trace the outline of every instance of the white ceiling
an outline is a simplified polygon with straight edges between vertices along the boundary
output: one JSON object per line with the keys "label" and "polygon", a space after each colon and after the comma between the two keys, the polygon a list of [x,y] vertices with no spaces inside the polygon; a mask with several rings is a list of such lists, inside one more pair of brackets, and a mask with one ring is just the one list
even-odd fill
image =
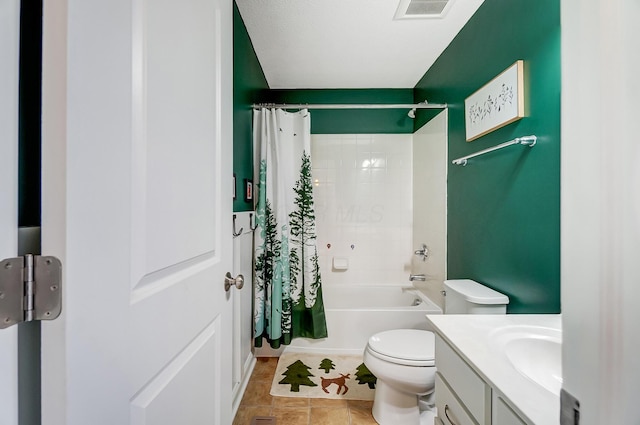
{"label": "white ceiling", "polygon": [[270,88],[275,89],[332,88],[413,88],[420,79],[474,13],[484,0],[451,0],[450,5],[443,18],[427,19],[393,19],[400,0],[236,0],[239,9]]}

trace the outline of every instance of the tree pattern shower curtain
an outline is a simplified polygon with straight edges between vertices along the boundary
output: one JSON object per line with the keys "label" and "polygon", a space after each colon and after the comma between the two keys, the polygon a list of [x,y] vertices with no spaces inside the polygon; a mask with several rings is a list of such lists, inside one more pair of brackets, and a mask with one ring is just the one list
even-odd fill
{"label": "tree pattern shower curtain", "polygon": [[258,177],[256,184],[257,201],[256,210],[257,227],[254,238],[255,255],[254,314],[254,329],[255,345],[259,347],[265,338],[274,349],[283,344],[289,344],[294,337],[322,338],[327,336],[315,231],[315,216],[312,190],[310,148],[310,113],[306,110],[292,113],[279,109],[255,109],[253,122],[255,163],[257,167],[253,175]]}

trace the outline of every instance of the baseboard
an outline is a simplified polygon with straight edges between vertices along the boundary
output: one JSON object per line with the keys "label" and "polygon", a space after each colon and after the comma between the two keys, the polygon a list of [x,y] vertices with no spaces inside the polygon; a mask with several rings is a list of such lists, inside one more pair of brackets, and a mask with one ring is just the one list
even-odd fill
{"label": "baseboard", "polygon": [[251,376],[256,364],[256,358],[252,352],[247,358],[243,369],[245,372],[243,376],[242,381],[239,386],[237,392],[234,394],[232,408],[232,417],[235,417],[236,414],[243,396],[245,392]]}

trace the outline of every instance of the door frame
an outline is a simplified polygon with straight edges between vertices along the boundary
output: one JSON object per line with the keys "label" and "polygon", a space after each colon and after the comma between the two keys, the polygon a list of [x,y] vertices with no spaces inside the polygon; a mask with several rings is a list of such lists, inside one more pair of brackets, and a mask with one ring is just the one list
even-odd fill
{"label": "door frame", "polygon": [[[4,151],[0,159],[0,182],[4,182],[0,189],[0,198],[4,206],[0,210],[0,258],[16,257],[18,245],[18,153],[19,146],[18,135],[19,109],[19,44],[20,0],[5,0],[0,3],[0,53],[3,57],[0,63],[0,91],[3,95],[0,99],[0,140]],[[9,425],[18,425],[18,330],[16,326],[0,330],[0,374],[3,378],[0,382],[0,422]]]}

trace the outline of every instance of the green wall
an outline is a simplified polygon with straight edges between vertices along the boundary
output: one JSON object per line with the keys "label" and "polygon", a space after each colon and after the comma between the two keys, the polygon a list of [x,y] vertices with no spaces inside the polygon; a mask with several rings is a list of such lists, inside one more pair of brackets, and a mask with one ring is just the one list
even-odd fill
{"label": "green wall", "polygon": [[234,2],[233,28],[234,34],[233,48],[234,52],[233,58],[234,78],[233,94],[234,100],[233,125],[233,169],[236,176],[236,192],[237,196],[233,204],[233,211],[249,211],[253,209],[252,202],[244,202],[244,179],[253,179],[252,118],[252,110],[251,105],[261,101],[269,87],[248,35],[245,25]]}
{"label": "green wall", "polygon": [[[533,148],[515,146],[478,158],[465,167],[449,165],[448,176],[448,278],[472,278],[508,295],[511,301],[508,311],[512,313],[560,313],[560,25],[559,0],[486,0],[473,17],[415,87],[415,100],[449,103],[449,161],[521,136],[533,134],[538,135],[538,144]],[[465,142],[464,99],[519,59],[524,59],[525,69],[526,117],[469,143]],[[416,125],[423,125],[424,117]]]}
{"label": "green wall", "polygon": [[[318,109],[312,110],[311,129],[312,134],[388,134],[413,133],[413,120],[407,116],[409,109],[336,109],[332,110]],[[413,89],[297,89],[295,90],[271,90],[262,102],[274,103],[345,104],[413,104]]]}

